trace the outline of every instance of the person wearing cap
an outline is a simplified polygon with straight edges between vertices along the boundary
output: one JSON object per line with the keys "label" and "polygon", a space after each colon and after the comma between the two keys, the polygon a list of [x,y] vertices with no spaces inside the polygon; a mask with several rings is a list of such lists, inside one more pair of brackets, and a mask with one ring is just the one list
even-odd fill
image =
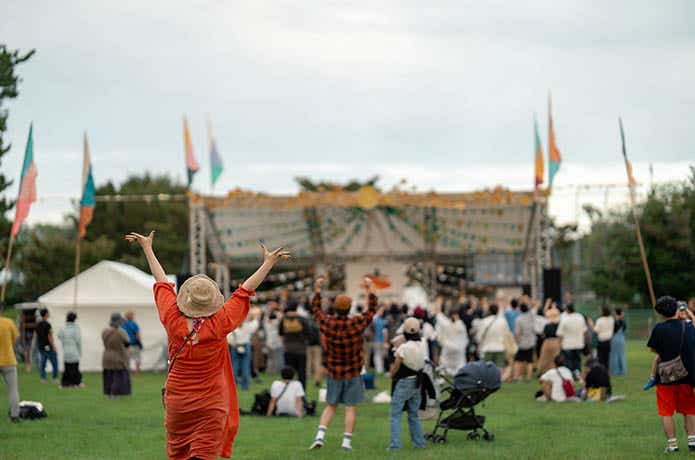
{"label": "person wearing cap", "polygon": [[692,322],[681,321],[678,317],[678,303],[673,297],[665,296],[658,299],[655,306],[655,311],[663,317],[664,321],[654,325],[647,343],[647,347],[658,356],[660,363],[657,367],[657,376],[659,380],[656,386],[656,398],[658,413],[662,420],[663,431],[667,439],[666,453],[679,451],[675,425],[674,414],[679,413],[684,416],[684,425],[688,440],[688,447],[690,451],[695,451],[695,395],[692,387],[695,380],[695,363],[693,358],[695,345],[695,329]]}
{"label": "person wearing cap", "polygon": [[156,282],[153,289],[159,316],[168,336],[169,370],[164,391],[167,455],[170,460],[209,460],[231,456],[233,442],[239,427],[238,401],[226,336],[243,322],[249,311],[249,299],[277,262],[290,257],[290,252],[280,247],[271,253],[262,244],[263,262],[259,269],[245,281],[226,302],[216,283],[205,275],[195,275],[184,282],[176,294],[152,248],[154,231],[147,236],[136,233],[127,234],[126,239],[141,246]]}
{"label": "person wearing cap", "polygon": [[325,340],[325,365],[328,372],[326,405],[321,416],[317,434],[309,449],[318,449],[323,446],[326,431],[337,409],[338,404],[345,404],[345,427],[342,444],[342,450],[352,451],[351,441],[356,421],[356,405],[364,399],[364,384],[360,375],[363,364],[363,339],[365,329],[371,324],[377,308],[377,297],[372,291],[372,284],[370,278],[365,278],[363,285],[368,301],[367,311],[360,315],[348,316],[353,300],[347,295],[337,295],[334,304],[335,315],[324,313],[321,307],[321,287],[324,279],[318,278],[315,285],[315,292],[312,302],[313,315]]}
{"label": "person wearing cap", "polygon": [[129,370],[129,359],[127,351],[130,342],[127,332],[121,328],[125,321],[119,312],[111,313],[109,327],[102,331],[102,337],[104,348],[102,359],[103,393],[111,399],[121,396],[131,395],[131,384]]}
{"label": "person wearing cap", "polygon": [[411,317],[404,320],[403,331],[403,337],[405,341],[396,348],[395,355],[395,360],[390,369],[390,374],[393,380],[393,387],[390,411],[390,442],[388,450],[397,450],[402,448],[401,431],[401,419],[404,408],[407,412],[407,418],[411,440],[416,448],[425,448],[425,443],[423,430],[418,417],[418,411],[421,401],[420,381],[419,374],[424,367],[426,358],[423,348],[420,343],[420,322],[417,318]]}

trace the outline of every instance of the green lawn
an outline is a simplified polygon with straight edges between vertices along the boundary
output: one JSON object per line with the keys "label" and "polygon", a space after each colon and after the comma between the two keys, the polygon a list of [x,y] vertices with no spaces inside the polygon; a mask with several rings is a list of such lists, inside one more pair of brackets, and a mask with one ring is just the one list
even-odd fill
{"label": "green lawn", "polygon": [[[385,452],[388,442],[388,406],[366,403],[360,406],[352,454],[346,454],[339,449],[342,432],[342,419],[337,419],[328,431],[326,448],[316,452],[305,451],[313,438],[318,421],[317,416],[300,420],[243,417],[235,445],[234,458],[251,459],[331,459],[348,455],[362,459],[374,459],[389,456],[407,459],[499,458],[520,459],[654,458],[662,453],[664,441],[655,407],[654,392],[642,392],[641,387],[647,375],[651,356],[640,341],[628,344],[630,377],[614,379],[614,393],[627,395],[627,401],[610,404],[544,404],[533,401],[536,384],[508,384],[480,406],[480,412],[488,417],[488,428],[496,434],[495,442],[467,441],[463,432],[451,431],[447,445],[429,445],[425,451],[412,450],[404,423],[404,450],[399,454]],[[146,374],[133,378],[134,393],[132,397],[113,401],[104,398],[100,393],[101,378],[99,374],[86,374],[87,388],[82,390],[62,390],[53,385],[41,385],[37,375],[21,373],[20,378],[20,397],[43,402],[49,417],[44,420],[13,425],[0,418],[0,459],[166,459],[162,410],[159,394],[163,374]],[[248,408],[254,392],[271,384],[267,377],[263,385],[254,385],[250,391],[241,394],[241,406]],[[7,414],[7,403],[4,385],[0,384],[0,412]],[[685,449],[685,435],[678,433],[681,446]],[[433,422],[427,421],[424,429],[430,429]],[[387,388],[386,380],[378,383]]]}

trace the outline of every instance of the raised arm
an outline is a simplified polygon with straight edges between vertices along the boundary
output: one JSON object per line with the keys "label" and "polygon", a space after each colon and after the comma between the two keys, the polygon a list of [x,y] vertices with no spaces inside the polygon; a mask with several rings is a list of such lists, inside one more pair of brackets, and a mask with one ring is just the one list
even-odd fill
{"label": "raised arm", "polygon": [[153,229],[147,237],[135,232],[132,232],[124,237],[129,243],[138,243],[142,248],[147,260],[151,273],[157,282],[166,282],[168,281],[164,270],[154,253],[152,245],[155,232]]}
{"label": "raised arm", "polygon": [[242,285],[243,288],[249,291],[255,291],[257,288],[263,281],[277,262],[281,259],[290,259],[290,252],[281,247],[271,252],[261,243],[261,247],[263,251],[263,262],[256,272],[249,277]]}
{"label": "raised arm", "polygon": [[321,289],[325,278],[320,277],[316,279],[314,287],[314,295],[311,303],[312,313],[314,320],[320,323],[321,318],[323,317],[324,313],[321,307]]}

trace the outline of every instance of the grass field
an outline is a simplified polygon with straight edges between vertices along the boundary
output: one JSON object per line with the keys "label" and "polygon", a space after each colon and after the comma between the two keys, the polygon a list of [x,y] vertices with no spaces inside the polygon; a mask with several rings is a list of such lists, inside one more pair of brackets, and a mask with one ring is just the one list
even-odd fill
{"label": "grass field", "polygon": [[[488,399],[479,411],[488,417],[487,427],[497,435],[495,442],[467,441],[463,432],[451,431],[447,445],[429,445],[425,451],[416,451],[411,447],[404,422],[404,450],[399,453],[385,453],[388,442],[388,406],[366,403],[360,406],[352,453],[347,455],[339,449],[342,432],[342,419],[336,419],[327,434],[327,445],[320,451],[310,452],[306,450],[312,439],[318,422],[318,417],[300,419],[243,417],[234,450],[234,459],[332,459],[348,455],[362,459],[393,457],[408,459],[446,459],[461,458],[510,459],[558,459],[653,458],[662,454],[664,441],[656,411],[653,392],[642,392],[641,387],[647,375],[651,357],[641,342],[630,342],[628,346],[629,378],[614,378],[614,393],[627,395],[627,401],[610,404],[544,404],[533,401],[536,384],[508,384]],[[49,418],[13,425],[0,418],[0,459],[166,459],[162,410],[159,393],[164,375],[147,373],[133,378],[134,395],[128,398],[112,401],[104,398],[100,393],[101,374],[86,374],[86,390],[62,390],[53,385],[41,385],[36,374],[20,374],[20,395],[22,399],[42,401]],[[270,386],[270,379],[266,377],[263,383],[240,395],[241,407],[249,408],[254,392]],[[4,386],[0,383],[0,411],[6,415],[8,407]],[[685,449],[685,436],[679,431],[681,446]],[[389,382],[381,379],[377,384],[386,389]],[[431,429],[433,422],[425,421],[425,430]]]}

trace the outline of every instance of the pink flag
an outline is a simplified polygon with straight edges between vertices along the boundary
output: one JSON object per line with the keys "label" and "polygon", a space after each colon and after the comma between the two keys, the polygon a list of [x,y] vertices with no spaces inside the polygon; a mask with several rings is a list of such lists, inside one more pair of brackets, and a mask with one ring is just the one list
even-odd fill
{"label": "pink flag", "polygon": [[28,215],[32,203],[36,201],[36,185],[37,169],[33,157],[33,126],[30,125],[30,130],[25,152],[20,181],[20,187],[17,200],[15,206],[15,217],[11,231],[11,238],[15,237],[19,231],[21,225]]}

